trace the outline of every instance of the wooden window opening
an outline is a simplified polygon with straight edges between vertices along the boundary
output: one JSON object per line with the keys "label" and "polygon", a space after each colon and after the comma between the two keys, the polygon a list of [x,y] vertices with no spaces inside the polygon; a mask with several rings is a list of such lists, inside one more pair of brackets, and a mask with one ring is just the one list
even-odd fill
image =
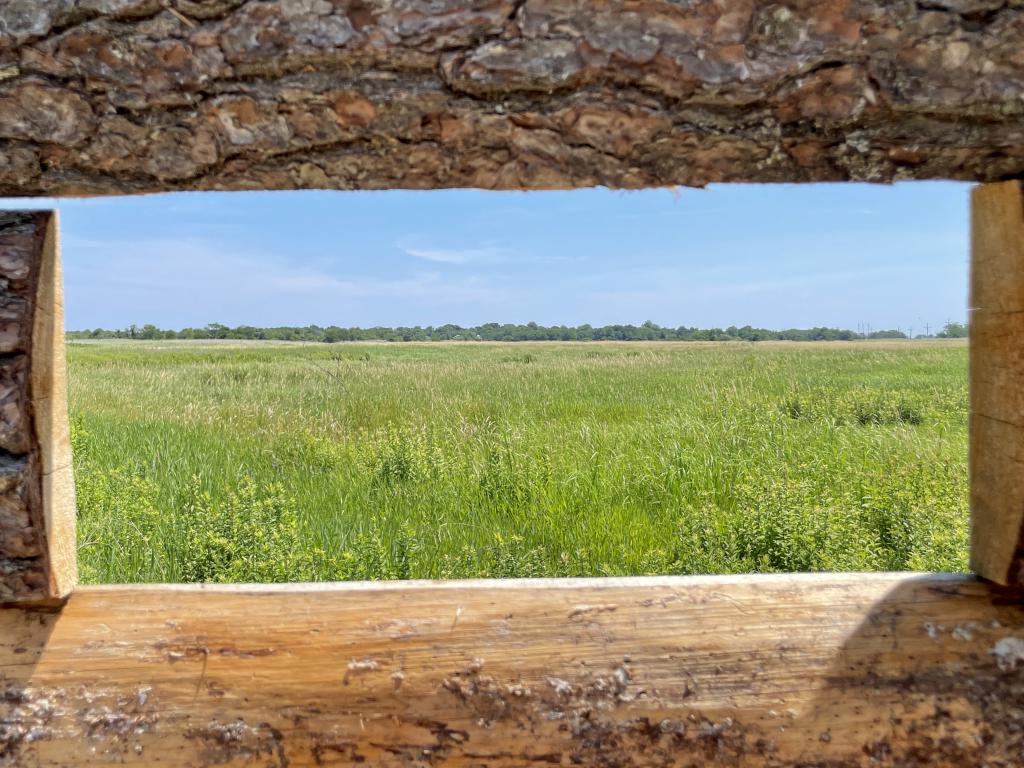
{"label": "wooden window opening", "polygon": [[54,213],[0,213],[0,265],[5,277],[2,374],[7,387],[1,436],[8,472],[0,514],[5,609],[0,610],[0,757],[15,765],[141,764],[398,765],[438,764],[731,765],[864,764],[1014,764],[1024,753],[1019,686],[1024,667],[1024,627],[1018,595],[997,585],[1020,586],[1023,480],[1021,319],[1024,313],[1024,198],[1018,181],[978,187],[973,194],[971,333],[972,567],[989,581],[949,575],[853,574],[258,586],[107,586],[74,588],[74,523],[64,387],[60,269]]}
{"label": "wooden window opening", "polygon": [[652,578],[262,585],[76,586],[73,486],[68,445],[58,233],[55,214],[0,212],[0,766],[528,766],[830,766],[1024,766],[1024,368],[1024,135],[1021,128],[1024,12],[1018,2],[939,0],[919,3],[615,0],[0,0],[0,195],[136,194],[163,190],[648,187],[733,181],[783,182],[946,178],[981,182],[973,192],[970,321],[971,576],[928,574],[810,574]]}

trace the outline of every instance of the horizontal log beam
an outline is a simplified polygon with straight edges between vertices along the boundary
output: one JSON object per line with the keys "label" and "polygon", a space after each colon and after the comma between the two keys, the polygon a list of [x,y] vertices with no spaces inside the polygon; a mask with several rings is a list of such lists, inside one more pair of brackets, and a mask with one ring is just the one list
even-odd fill
{"label": "horizontal log beam", "polygon": [[894,180],[935,178],[991,180],[1024,175],[1024,4],[1018,0],[700,0],[206,0],[8,0],[0,4],[0,195],[124,194],[178,189],[405,188],[473,187],[518,189],[602,185],[627,188],[732,181]]}
{"label": "horizontal log beam", "polygon": [[0,765],[229,765],[520,766],[528,764],[606,766],[1010,766],[1024,760],[1024,612],[1019,597],[965,576],[827,575],[256,587],[88,587],[77,589],[61,611],[0,610]]}

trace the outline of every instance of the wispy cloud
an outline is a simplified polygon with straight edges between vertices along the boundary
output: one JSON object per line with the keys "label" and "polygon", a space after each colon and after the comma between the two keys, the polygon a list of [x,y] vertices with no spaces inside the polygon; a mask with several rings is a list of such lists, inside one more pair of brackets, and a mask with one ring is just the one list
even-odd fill
{"label": "wispy cloud", "polygon": [[[109,306],[116,314],[153,321],[170,307],[176,315],[187,314],[189,323],[224,322],[294,323],[303,322],[357,324],[362,321],[352,313],[384,300],[399,301],[426,306],[496,304],[508,300],[507,292],[474,275],[451,279],[432,271],[417,271],[392,277],[336,273],[294,262],[274,253],[239,253],[197,238],[122,241],[69,238],[65,245],[66,277],[69,297],[86,297]],[[69,327],[75,327],[73,302],[69,307]]]}
{"label": "wispy cloud", "polygon": [[405,253],[416,258],[435,262],[451,264],[465,264],[472,261],[478,261],[492,259],[495,253],[492,249],[432,249],[406,248]]}
{"label": "wispy cloud", "polygon": [[[214,321],[232,324],[432,324],[519,320],[602,323],[649,319],[668,324],[845,324],[868,319],[878,327],[921,315],[938,320],[963,314],[967,251],[966,187],[924,185],[872,188],[850,186],[724,186],[667,199],[669,192],[613,193],[602,191],[515,194],[462,191],[447,193],[213,193],[77,200],[8,201],[8,206],[61,207],[69,327],[151,322],[174,327]],[[404,212],[400,226],[393,213],[400,206]]]}
{"label": "wispy cloud", "polygon": [[436,247],[424,243],[423,239],[416,236],[409,236],[400,239],[395,245],[407,255],[419,259],[444,264],[461,265],[473,263],[495,263],[504,261],[508,259],[509,253],[506,249],[490,244],[474,247]]}

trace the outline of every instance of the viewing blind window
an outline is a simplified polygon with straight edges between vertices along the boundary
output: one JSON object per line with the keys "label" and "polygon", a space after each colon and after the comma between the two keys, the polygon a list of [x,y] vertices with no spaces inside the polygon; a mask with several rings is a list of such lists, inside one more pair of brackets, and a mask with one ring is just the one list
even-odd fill
{"label": "viewing blind window", "polygon": [[591,576],[834,570],[967,570],[966,186],[962,184],[904,184],[886,188],[851,185],[717,187],[704,191],[517,193],[458,192],[191,194],[62,203],[71,422],[78,498],[78,553],[83,582],[272,582],[369,579]]}

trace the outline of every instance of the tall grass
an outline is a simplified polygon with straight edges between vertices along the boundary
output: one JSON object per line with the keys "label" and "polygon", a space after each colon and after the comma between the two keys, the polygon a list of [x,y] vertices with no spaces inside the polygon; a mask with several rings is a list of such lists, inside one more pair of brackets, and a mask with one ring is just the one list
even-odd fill
{"label": "tall grass", "polygon": [[792,345],[580,344],[299,345],[111,342],[68,344],[79,509],[80,565],[88,582],[318,580],[322,579],[582,575],[872,569],[966,569],[966,346],[940,343]]}

